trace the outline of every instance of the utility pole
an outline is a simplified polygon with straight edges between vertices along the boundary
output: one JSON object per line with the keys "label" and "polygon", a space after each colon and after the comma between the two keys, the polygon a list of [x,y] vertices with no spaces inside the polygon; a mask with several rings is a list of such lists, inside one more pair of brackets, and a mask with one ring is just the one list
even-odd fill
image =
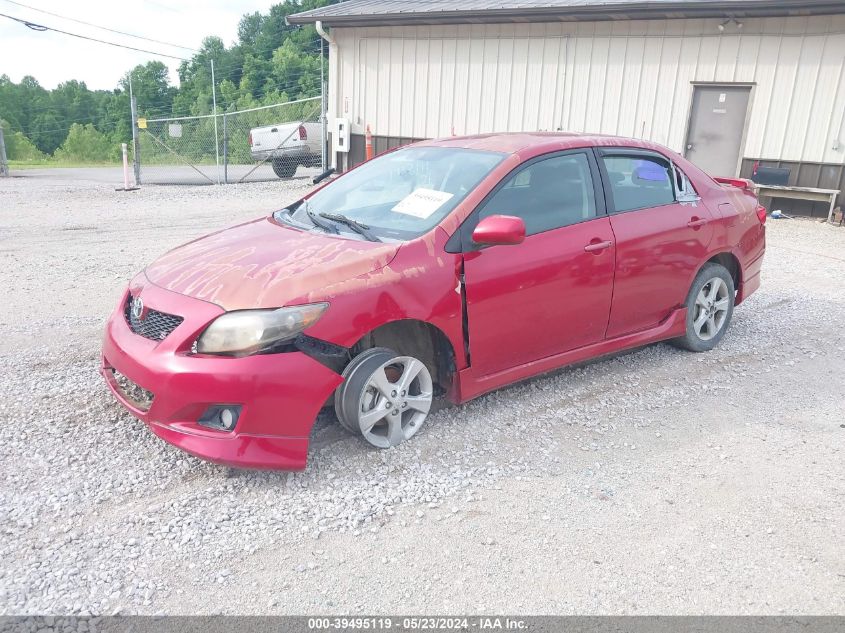
{"label": "utility pole", "polygon": [[137,124],[138,117],[137,114],[137,104],[133,93],[131,71],[129,72],[129,88],[130,102],[133,149],[133,164],[135,183],[136,187],[141,185],[140,170],[140,145]]}
{"label": "utility pole", "polygon": [[217,107],[215,76],[214,61],[215,60],[211,59],[211,78],[212,82],[213,104],[214,132],[215,130],[215,150],[217,174],[217,184],[221,185],[220,168],[219,135],[218,132]]}
{"label": "utility pole", "polygon": [[10,175],[9,170],[6,151],[5,146],[4,134],[2,126],[0,126],[0,177],[8,176]]}

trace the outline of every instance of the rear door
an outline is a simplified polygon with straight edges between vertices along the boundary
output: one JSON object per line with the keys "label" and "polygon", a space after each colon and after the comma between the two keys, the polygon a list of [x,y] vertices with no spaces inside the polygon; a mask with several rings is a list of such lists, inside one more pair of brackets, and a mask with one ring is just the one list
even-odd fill
{"label": "rear door", "polygon": [[[595,158],[591,150],[578,150],[533,159],[506,177],[461,228],[464,247],[464,276],[471,364],[478,375],[487,375],[603,340],[609,314],[613,287],[614,259],[613,235],[604,208]],[[515,215],[525,220],[527,236],[523,244],[480,248],[472,246],[470,236],[479,219],[493,215]]]}
{"label": "rear door", "polygon": [[[692,276],[706,256],[713,233],[713,219],[709,211],[697,196],[686,176],[663,155],[655,152],[622,148],[604,148],[596,150],[604,181],[610,221],[616,242],[616,264],[613,301],[607,332],[607,339],[655,327],[669,316],[672,311],[684,303]],[[682,187],[688,187],[691,191],[683,192]]]}

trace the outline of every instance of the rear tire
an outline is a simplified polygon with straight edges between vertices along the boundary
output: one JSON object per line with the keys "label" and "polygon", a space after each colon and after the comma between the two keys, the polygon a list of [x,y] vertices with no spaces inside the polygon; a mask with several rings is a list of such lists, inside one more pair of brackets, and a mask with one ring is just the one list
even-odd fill
{"label": "rear tire", "polygon": [[733,314],[735,298],[735,289],[732,275],[723,265],[708,262],[699,272],[692,283],[685,305],[687,309],[686,324],[686,332],[684,336],[671,341],[675,346],[694,352],[710,351],[720,342],[728,328]]}
{"label": "rear tire", "polygon": [[299,163],[291,159],[277,159],[272,161],[272,167],[275,174],[280,178],[289,178],[295,175]]}

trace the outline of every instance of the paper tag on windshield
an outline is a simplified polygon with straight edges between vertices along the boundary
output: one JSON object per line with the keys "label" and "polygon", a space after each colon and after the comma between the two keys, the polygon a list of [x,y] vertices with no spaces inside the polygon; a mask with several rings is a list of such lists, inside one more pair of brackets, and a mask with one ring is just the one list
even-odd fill
{"label": "paper tag on windshield", "polygon": [[422,219],[427,219],[438,209],[451,198],[454,196],[451,193],[423,188],[418,188],[395,205],[392,209],[392,211],[416,217]]}

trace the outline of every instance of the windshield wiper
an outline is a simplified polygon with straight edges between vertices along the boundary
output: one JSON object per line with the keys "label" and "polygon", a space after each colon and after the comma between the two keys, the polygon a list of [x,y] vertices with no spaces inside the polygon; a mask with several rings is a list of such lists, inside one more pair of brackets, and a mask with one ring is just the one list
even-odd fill
{"label": "windshield wiper", "polygon": [[341,214],[324,213],[320,213],[319,216],[326,219],[341,223],[347,226],[370,241],[375,242],[381,242],[382,240],[377,236],[371,232],[369,226],[356,221]]}
{"label": "windshield wiper", "polygon": [[339,230],[335,226],[323,221],[320,218],[323,214],[318,215],[311,211],[307,209],[305,209],[306,214],[314,225],[322,229],[327,232],[335,234],[339,234]]}

